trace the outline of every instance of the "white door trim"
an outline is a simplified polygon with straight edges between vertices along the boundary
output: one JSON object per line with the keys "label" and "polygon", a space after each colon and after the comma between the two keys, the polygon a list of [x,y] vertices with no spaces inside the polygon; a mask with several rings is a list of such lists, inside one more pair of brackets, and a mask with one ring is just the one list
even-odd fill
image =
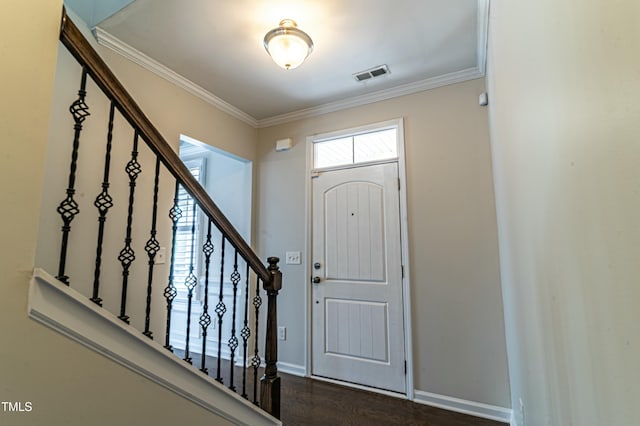
{"label": "white door trim", "polygon": [[[305,238],[306,256],[304,256],[304,268],[306,273],[304,290],[306,305],[305,325],[306,331],[306,358],[305,375],[311,378],[312,340],[312,325],[311,316],[312,306],[310,284],[312,273],[311,245],[312,225],[311,219],[312,205],[312,189],[311,174],[313,167],[313,145],[314,141],[351,133],[358,133],[385,127],[396,127],[398,132],[398,170],[400,182],[400,214],[401,256],[404,269],[404,276],[402,280],[405,354],[407,366],[406,383],[406,399],[413,400],[414,395],[413,364],[411,308],[410,277],[407,204],[405,146],[403,118],[395,119],[347,129],[308,136],[306,140],[306,162],[305,209],[306,231]],[[375,392],[384,392],[374,388],[367,388]]]}

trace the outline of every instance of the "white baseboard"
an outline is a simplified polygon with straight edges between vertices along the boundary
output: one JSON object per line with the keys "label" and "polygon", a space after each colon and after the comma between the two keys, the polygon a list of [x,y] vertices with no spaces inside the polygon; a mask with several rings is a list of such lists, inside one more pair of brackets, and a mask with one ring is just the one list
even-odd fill
{"label": "white baseboard", "polygon": [[512,410],[501,407],[452,397],[415,390],[414,393],[414,402],[474,416],[502,422],[510,424],[512,421]]}
{"label": "white baseboard", "polygon": [[304,377],[306,376],[306,370],[305,366],[288,363],[283,362],[279,361],[277,364],[278,370],[280,372],[297,376]]}
{"label": "white baseboard", "polygon": [[166,350],[160,343],[150,340],[133,327],[124,323],[74,290],[66,286],[41,269],[35,269],[30,284],[28,307],[28,314],[33,319],[137,373],[235,424],[252,425],[281,425],[282,423],[240,396],[201,372],[195,367],[187,364]]}

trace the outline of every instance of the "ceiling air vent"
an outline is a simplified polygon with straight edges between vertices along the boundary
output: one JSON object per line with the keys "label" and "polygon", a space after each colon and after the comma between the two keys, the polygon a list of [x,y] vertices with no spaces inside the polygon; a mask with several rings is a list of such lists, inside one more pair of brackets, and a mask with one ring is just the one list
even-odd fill
{"label": "ceiling air vent", "polygon": [[374,68],[353,74],[354,78],[358,81],[365,81],[377,77],[389,74],[391,74],[387,65],[381,65]]}

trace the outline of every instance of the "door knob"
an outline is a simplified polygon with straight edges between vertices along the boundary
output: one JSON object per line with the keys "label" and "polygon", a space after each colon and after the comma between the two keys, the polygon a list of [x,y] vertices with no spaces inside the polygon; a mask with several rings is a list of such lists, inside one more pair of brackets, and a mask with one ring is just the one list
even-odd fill
{"label": "door knob", "polygon": [[321,278],[318,276],[313,277],[313,280],[312,280],[314,284],[317,284],[321,282]]}

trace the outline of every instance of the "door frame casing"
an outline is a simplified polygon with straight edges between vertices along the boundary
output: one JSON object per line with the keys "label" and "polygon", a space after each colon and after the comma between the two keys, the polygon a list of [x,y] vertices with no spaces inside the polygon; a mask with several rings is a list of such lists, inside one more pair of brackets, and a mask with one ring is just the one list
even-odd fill
{"label": "door frame casing", "polygon": [[[413,400],[414,394],[411,307],[410,277],[407,204],[405,146],[403,117],[391,120],[335,131],[307,136],[306,140],[305,205],[305,214],[306,228],[305,239],[306,255],[304,256],[305,282],[304,290],[306,305],[305,325],[306,331],[306,341],[305,350],[306,354],[305,377],[313,377],[311,372],[312,358],[312,297],[310,280],[313,273],[312,268],[312,197],[313,143],[319,140],[376,130],[385,127],[393,127],[397,128],[398,156],[397,160],[400,189],[399,194],[401,253],[401,259],[404,270],[402,281],[404,348],[407,369],[405,381],[406,387],[406,399]],[[366,387],[368,390],[381,393],[389,393],[378,389]],[[360,384],[353,387],[364,388]],[[350,386],[349,382],[343,385]]]}

